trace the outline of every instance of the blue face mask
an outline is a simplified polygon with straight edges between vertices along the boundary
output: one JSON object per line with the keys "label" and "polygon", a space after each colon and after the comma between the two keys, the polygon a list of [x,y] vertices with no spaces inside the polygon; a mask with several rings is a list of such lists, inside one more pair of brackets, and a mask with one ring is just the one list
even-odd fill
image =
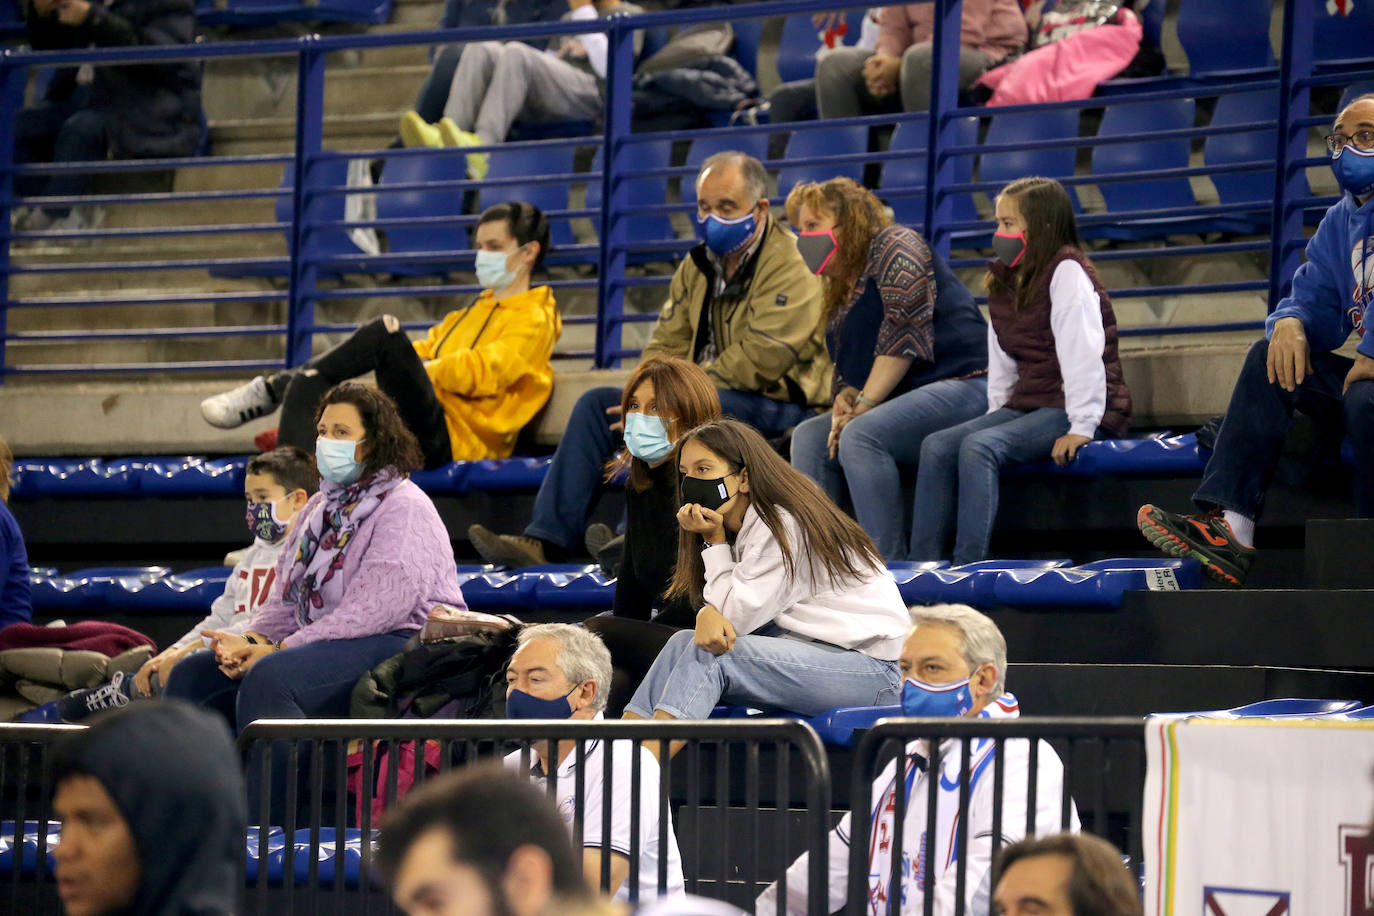
{"label": "blue face mask", "polygon": [[757,229],[757,222],[752,209],[744,216],[733,219],[724,219],[713,214],[704,217],[698,216],[698,233],[703,239],[709,249],[719,257],[727,257],[736,253],[746,247]]}
{"label": "blue face mask", "polygon": [[624,436],[626,446],[632,456],[646,462],[653,463],[663,458],[672,450],[673,444],[668,434],[668,422],[662,418],[637,412],[626,413]]}
{"label": "blue face mask", "polygon": [[577,690],[576,686],[568,695],[553,699],[543,699],[518,689],[512,689],[506,699],[506,713],[508,719],[552,719],[556,720],[569,719],[573,713],[573,709],[567,698]]}
{"label": "blue face mask", "polygon": [[478,281],[485,289],[496,290],[504,289],[516,280],[517,272],[507,269],[507,259],[511,253],[479,250],[475,258],[475,271]]}
{"label": "blue face mask", "polygon": [[357,442],[349,440],[340,440],[318,437],[316,445],[316,457],[318,470],[324,480],[340,485],[348,485],[359,479],[364,467],[355,458]]}
{"label": "blue face mask", "polygon": [[1341,151],[1332,155],[1330,161],[1331,168],[1341,188],[1357,197],[1363,197],[1374,191],[1374,150],[1368,151],[1359,150],[1352,144],[1347,144]]}
{"label": "blue face mask", "polygon": [[916,717],[961,717],[971,709],[973,704],[968,678],[953,683],[936,685],[927,684],[909,675],[902,684],[901,704],[906,715]]}

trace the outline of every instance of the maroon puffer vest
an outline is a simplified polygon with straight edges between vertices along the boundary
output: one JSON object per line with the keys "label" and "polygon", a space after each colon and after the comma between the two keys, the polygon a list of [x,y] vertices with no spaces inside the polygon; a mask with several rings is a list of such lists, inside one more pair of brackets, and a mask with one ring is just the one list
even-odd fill
{"label": "maroon puffer vest", "polygon": [[[1107,391],[1106,406],[1100,426],[1109,436],[1122,437],[1127,433],[1132,406],[1131,395],[1125,382],[1118,353],[1116,321],[1111,302],[1094,269],[1079,250],[1066,245],[1052,259],[1024,308],[1018,310],[1012,296],[989,294],[990,318],[1000,346],[1018,364],[1018,380],[1005,406],[1020,410],[1065,406],[1063,383],[1051,323],[1050,281],[1056,268],[1063,260],[1075,260],[1084,268],[1099,297],[1105,337],[1103,360],[1106,369]],[[1011,272],[998,261],[992,261],[989,268],[1001,278],[1007,278]]]}

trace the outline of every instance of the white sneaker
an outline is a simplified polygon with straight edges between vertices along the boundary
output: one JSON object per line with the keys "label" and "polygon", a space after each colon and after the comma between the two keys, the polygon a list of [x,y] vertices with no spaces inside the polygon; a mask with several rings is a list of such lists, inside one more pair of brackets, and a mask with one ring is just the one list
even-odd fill
{"label": "white sneaker", "polygon": [[211,425],[223,429],[232,429],[274,411],[278,405],[264,377],[259,376],[248,382],[229,391],[213,396],[202,401],[200,407],[203,418]]}

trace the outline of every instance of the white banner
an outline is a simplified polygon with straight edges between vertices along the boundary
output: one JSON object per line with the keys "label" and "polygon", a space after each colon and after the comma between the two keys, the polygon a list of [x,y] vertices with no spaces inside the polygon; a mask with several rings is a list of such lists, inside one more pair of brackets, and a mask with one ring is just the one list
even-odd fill
{"label": "white banner", "polygon": [[1217,719],[1156,717],[1146,723],[1148,769],[1145,792],[1145,914],[1161,916],[1363,916],[1374,901],[1374,854],[1369,837],[1374,808],[1374,722],[1331,719]]}

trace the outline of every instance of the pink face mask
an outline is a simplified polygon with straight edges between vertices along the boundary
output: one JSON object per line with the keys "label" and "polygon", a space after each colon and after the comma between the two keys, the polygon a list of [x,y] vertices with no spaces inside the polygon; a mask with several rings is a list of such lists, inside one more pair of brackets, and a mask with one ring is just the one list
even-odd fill
{"label": "pink face mask", "polygon": [[818,232],[800,232],[797,244],[798,249],[808,269],[818,276],[824,271],[838,250],[838,243],[833,228]]}

